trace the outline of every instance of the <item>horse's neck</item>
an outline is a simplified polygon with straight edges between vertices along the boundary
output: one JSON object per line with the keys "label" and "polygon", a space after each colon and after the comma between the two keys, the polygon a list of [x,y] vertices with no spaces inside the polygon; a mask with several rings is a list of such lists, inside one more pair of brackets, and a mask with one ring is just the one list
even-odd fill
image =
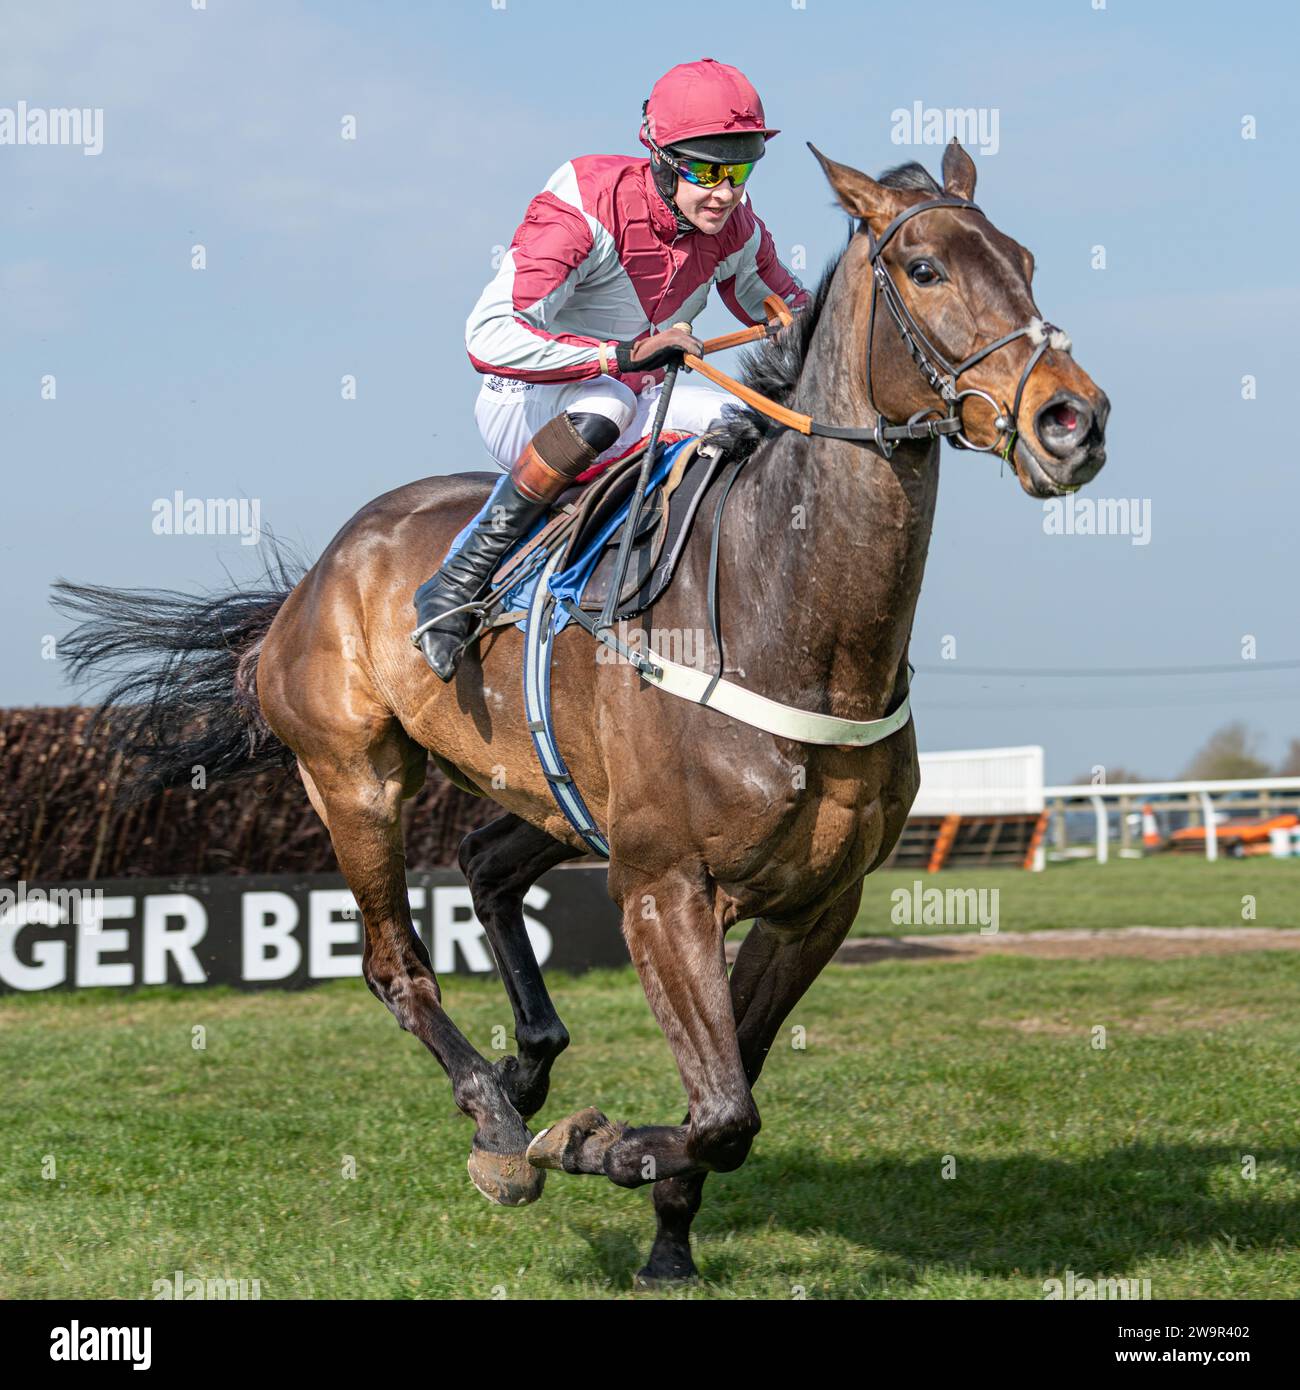
{"label": "horse's neck", "polygon": [[[748,502],[730,557],[742,579],[742,592],[762,597],[762,611],[781,615],[749,629],[747,676],[771,675],[775,686],[826,690],[834,714],[865,719],[885,713],[899,684],[928,550],[938,483],[938,445],[909,444],[898,447],[888,462],[872,447],[786,433],[753,461]],[[864,392],[865,304],[855,303],[854,277],[843,264],[810,344],[793,405],[820,422],[869,426],[874,421]]]}

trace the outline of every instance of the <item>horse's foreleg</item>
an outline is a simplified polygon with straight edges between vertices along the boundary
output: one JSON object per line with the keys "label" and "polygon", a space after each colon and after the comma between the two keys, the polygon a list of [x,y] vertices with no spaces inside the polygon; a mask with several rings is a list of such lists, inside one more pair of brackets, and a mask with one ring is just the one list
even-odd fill
{"label": "horse's foreleg", "polygon": [[713,901],[704,884],[675,877],[643,880],[628,888],[630,875],[623,870],[624,934],[649,1002],[675,1056],[689,1102],[689,1124],[632,1128],[612,1124],[594,1108],[570,1117],[540,1134],[530,1147],[529,1159],[540,1167],[604,1175],[620,1186],[631,1187],[697,1171],[730,1171],[743,1163],[760,1123],[742,1065],[729,993],[722,931],[715,919]]}
{"label": "horse's foreleg", "polygon": [[424,756],[395,724],[390,732],[349,753],[335,746],[330,755],[303,759],[315,796],[321,803],[340,868],[358,904],[364,922],[363,974],[370,989],[392,1012],[400,1027],[420,1038],[448,1075],[457,1107],[474,1120],[476,1128],[469,1164],[470,1175],[483,1195],[504,1205],[520,1205],[540,1196],[543,1175],[530,1167],[523,1157],[531,1135],[490,1063],[473,1048],[442,1007],[440,989],[426,949],[417,935],[410,916],[400,812],[404,791],[411,785],[410,760]]}
{"label": "horse's foreleg", "polygon": [[523,918],[523,900],[530,887],[545,871],[564,860],[576,857],[579,852],[512,814],[507,814],[466,836],[459,850],[459,863],[471,889],[475,912],[490,942],[513,1013],[519,1056],[503,1058],[494,1066],[516,1110],[526,1119],[540,1109],[548,1094],[550,1069],[556,1057],[568,1046],[570,1038],[550,999]]}
{"label": "horse's foreleg", "polygon": [[[757,920],[742,943],[731,972],[730,989],[741,1053],[749,1085],[754,1086],[781,1024],[844,940],[856,916],[862,892],[861,881],[832,905],[805,936],[792,937]],[[690,1229],[700,1206],[705,1172],[658,1181],[652,1190],[656,1216],[656,1233],[650,1256],[637,1278],[644,1286],[690,1279],[697,1274],[690,1248]]]}

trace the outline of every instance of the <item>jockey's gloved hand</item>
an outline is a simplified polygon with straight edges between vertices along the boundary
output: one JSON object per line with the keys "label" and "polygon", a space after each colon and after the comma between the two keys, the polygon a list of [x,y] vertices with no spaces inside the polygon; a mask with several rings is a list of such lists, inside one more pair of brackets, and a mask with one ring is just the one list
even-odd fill
{"label": "jockey's gloved hand", "polygon": [[682,329],[672,328],[645,338],[617,343],[616,358],[620,373],[640,371],[653,371],[666,366],[680,364],[684,353],[702,355],[702,342],[692,334]]}

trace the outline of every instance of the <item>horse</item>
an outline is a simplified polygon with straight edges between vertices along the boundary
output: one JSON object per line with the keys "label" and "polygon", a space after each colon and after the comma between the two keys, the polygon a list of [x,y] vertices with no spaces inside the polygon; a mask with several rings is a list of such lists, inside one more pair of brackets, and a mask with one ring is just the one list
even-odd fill
{"label": "horse", "polygon": [[[195,762],[232,777],[280,763],[297,768],[365,924],[362,972],[370,990],[448,1073],[455,1103],[476,1125],[467,1166],[476,1188],[504,1206],[536,1201],[548,1171],[601,1176],[624,1188],[652,1184],[657,1228],[640,1283],[667,1284],[696,1277],[689,1236],[707,1174],[738,1169],[761,1126],[752,1092],[781,1025],[843,941],[858,913],[864,878],[892,852],[920,784],[913,723],[868,746],[811,745],[775,735],[650,687],[627,661],[598,660],[589,634],[571,625],[554,640],[553,710],[564,758],[609,847],[608,883],[631,958],[680,1074],[688,1108],[681,1124],[612,1122],[594,1105],[532,1134],[555,1060],[569,1044],[526,934],[522,898],[541,874],[587,849],[555,804],[526,729],[521,682],[522,634],[512,625],[490,630],[447,686],[432,675],[408,640],[411,592],[485,500],[496,475],[468,472],[413,481],[364,505],[305,574],[206,598],[61,583],[58,602],[86,619],[61,645],[80,678],[129,653],[154,661],[118,683],[104,705],[136,711],[123,727],[156,786],[186,778]],[[942,158],[942,186],[914,162],[872,178],[811,148],[851,226],[844,249],[828,265],[809,308],[745,357],[745,383],[785,407],[850,425],[825,435],[782,428],[757,409],[730,407],[710,436],[740,461],[717,537],[716,591],[727,674],[775,701],[848,720],[880,719],[909,695],[909,642],[934,516],[943,433],[972,449],[998,449],[1029,496],[1056,497],[1084,485],[1102,466],[1109,403],[1033,303],[1033,256],[974,206],[975,164],[955,140]],[[400,808],[422,788],[429,766],[499,805],[502,814],[464,838],[458,857],[515,1015],[516,1054],[490,1063],[455,1025],[409,910]],[[708,527],[697,527],[652,615],[659,629],[701,632],[710,579]],[[964,353],[967,387],[957,397],[936,367]],[[729,974],[723,940],[741,921],[751,921]]]}

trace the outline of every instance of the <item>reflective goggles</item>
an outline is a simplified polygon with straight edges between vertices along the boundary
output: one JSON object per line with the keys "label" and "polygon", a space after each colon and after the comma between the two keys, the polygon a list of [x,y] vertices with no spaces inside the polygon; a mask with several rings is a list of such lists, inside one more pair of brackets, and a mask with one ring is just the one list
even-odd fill
{"label": "reflective goggles", "polygon": [[678,161],[660,151],[661,156],[668,165],[689,182],[707,188],[712,188],[729,178],[737,189],[744,185],[754,168],[756,161],[740,163],[718,163],[696,160]]}

